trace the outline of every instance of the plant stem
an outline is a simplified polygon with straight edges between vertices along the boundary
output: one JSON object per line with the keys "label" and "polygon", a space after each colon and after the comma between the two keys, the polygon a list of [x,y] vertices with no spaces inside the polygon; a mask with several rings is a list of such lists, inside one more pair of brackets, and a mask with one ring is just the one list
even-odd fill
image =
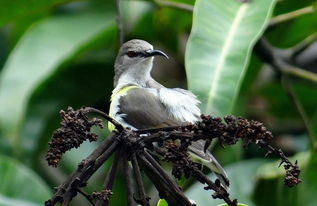
{"label": "plant stem", "polygon": [[121,0],[115,0],[116,2],[116,18],[118,29],[118,36],[120,45],[122,45],[124,42],[124,32],[122,19],[121,10]]}
{"label": "plant stem", "polygon": [[[117,150],[119,151],[116,151],[115,157],[110,168],[106,178],[105,183],[103,187],[103,189],[107,190],[111,190],[113,186],[117,172],[120,158],[121,154],[121,150]],[[109,202],[108,198],[107,200],[102,200],[98,201],[97,205],[100,206],[108,206]]]}
{"label": "plant stem", "polygon": [[[146,174],[159,192],[159,196],[167,201],[169,205],[188,206],[193,206],[187,198],[180,190],[177,185],[173,184],[173,181],[169,178],[164,178],[168,175],[163,171],[161,174],[162,171],[157,169],[157,165],[158,163],[154,160],[156,163],[152,164],[153,159],[149,161],[144,155],[144,152],[143,154],[139,154],[139,157],[140,163]],[[161,168],[159,165],[158,167]]]}
{"label": "plant stem", "polygon": [[114,119],[107,114],[97,109],[90,107],[85,107],[85,112],[90,113],[96,113],[100,115],[108,121],[112,123],[118,131],[122,131],[124,129],[122,125]]}
{"label": "plant stem", "polygon": [[313,150],[314,147],[316,138],[314,137],[314,133],[308,118],[301,103],[299,101],[293,89],[291,81],[287,75],[283,75],[281,79],[282,84],[287,94],[293,103],[297,110],[303,122],[305,127],[308,134],[309,139],[311,144],[310,145]]}
{"label": "plant stem", "polygon": [[291,58],[294,58],[306,49],[313,43],[317,40],[317,32],[316,32],[312,34],[307,37],[299,43],[291,48],[290,51],[292,54]]}
{"label": "plant stem", "polygon": [[[310,75],[309,72],[305,71],[301,69],[295,69],[290,66],[285,60],[282,56],[278,55],[277,49],[272,46],[269,42],[263,38],[258,41],[255,48],[255,51],[260,58],[266,63],[270,65],[281,77],[281,81],[287,94],[297,110],[303,122],[309,138],[311,144],[311,148],[314,149],[315,139],[313,131],[311,125],[307,116],[301,104],[295,94],[293,90],[292,85],[289,78],[289,74],[296,75],[297,77],[301,77],[316,82],[316,75]],[[288,62],[291,62],[291,59],[287,59]],[[293,57],[292,53],[289,57]]]}
{"label": "plant stem", "polygon": [[191,5],[183,3],[175,2],[164,0],[154,0],[154,4],[155,3],[159,6],[164,7],[168,7],[177,9],[186,11],[191,12],[193,12],[193,8],[195,8]]}
{"label": "plant stem", "polygon": [[133,184],[131,173],[131,167],[129,166],[128,159],[127,155],[128,155],[126,146],[124,149],[123,156],[123,171],[126,184],[126,189],[127,201],[127,205],[132,206],[136,205],[135,204],[135,202],[133,198],[133,187],[132,182]]}
{"label": "plant stem", "polygon": [[309,7],[305,7],[301,9],[300,9],[287,13],[276,16],[271,19],[269,25],[270,27],[284,22],[287,21],[291,20],[300,16],[312,13],[315,11],[314,6],[307,6]]}
{"label": "plant stem", "polygon": [[116,139],[117,135],[114,131],[108,137],[108,138],[103,141],[98,148],[93,151],[88,157],[79,164],[77,170],[62,184],[57,188],[53,196],[50,200],[46,201],[45,205],[50,206],[54,205],[58,202],[61,202],[61,205],[68,205],[70,201],[71,201],[80,185],[85,184],[94,173],[110,155],[114,152],[117,147],[119,143]]}
{"label": "plant stem", "polygon": [[96,206],[95,205],[90,196],[84,192],[79,189],[77,189],[77,192],[84,196],[91,204],[92,206]]}
{"label": "plant stem", "polygon": [[299,68],[295,67],[290,67],[284,70],[285,72],[286,73],[292,76],[307,80],[317,84],[317,76],[316,74]]}
{"label": "plant stem", "polygon": [[133,153],[132,156],[132,164],[136,180],[136,181],[138,188],[138,202],[143,206],[150,206],[148,199],[145,194],[145,190],[144,187],[140,170],[139,165],[137,159],[137,157],[135,153]]}

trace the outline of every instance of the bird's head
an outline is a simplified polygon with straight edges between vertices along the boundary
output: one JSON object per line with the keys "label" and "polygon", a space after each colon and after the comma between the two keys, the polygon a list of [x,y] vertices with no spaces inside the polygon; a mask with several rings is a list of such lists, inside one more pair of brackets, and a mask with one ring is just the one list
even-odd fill
{"label": "bird's head", "polygon": [[151,63],[153,60],[154,56],[160,55],[161,56],[168,58],[166,54],[159,50],[154,50],[152,45],[149,43],[143,40],[134,39],[124,43],[121,47],[117,56],[115,64],[119,66],[134,66],[134,65]]}
{"label": "bird's head", "polygon": [[116,58],[115,65],[115,71],[116,75],[115,80],[115,84],[121,74],[125,73],[129,73],[130,76],[136,76],[136,75],[140,76],[149,74],[151,70],[154,57],[158,55],[167,58],[169,57],[163,52],[159,50],[154,50],[151,44],[143,40],[134,39],[124,43],[119,50],[119,52]]}

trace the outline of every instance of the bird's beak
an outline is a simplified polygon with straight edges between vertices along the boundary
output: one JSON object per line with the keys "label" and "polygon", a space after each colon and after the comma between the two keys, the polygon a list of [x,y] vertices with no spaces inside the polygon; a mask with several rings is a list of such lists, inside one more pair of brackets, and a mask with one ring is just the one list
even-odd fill
{"label": "bird's beak", "polygon": [[145,51],[144,55],[145,57],[158,56],[156,55],[162,56],[168,59],[170,58],[163,52],[159,50],[147,50],[148,51]]}

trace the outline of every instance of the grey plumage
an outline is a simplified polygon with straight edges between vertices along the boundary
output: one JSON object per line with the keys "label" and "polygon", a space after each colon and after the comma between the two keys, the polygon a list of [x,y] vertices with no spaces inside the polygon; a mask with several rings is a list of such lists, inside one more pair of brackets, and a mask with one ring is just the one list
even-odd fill
{"label": "grey plumage", "polygon": [[[154,55],[159,55],[167,57],[164,53],[158,50],[153,50],[153,46],[142,40],[131,40],[122,45],[117,56],[115,64],[115,70],[113,98],[111,108],[113,117],[125,126],[134,129],[159,128],[161,127],[181,125],[188,122],[194,122],[200,119],[200,111],[198,107],[199,102],[194,94],[186,90],[178,88],[170,89],[165,87],[153,79],[150,74],[152,67]],[[199,158],[203,164],[209,167],[219,178],[223,186],[227,187],[229,184],[226,173],[214,157],[208,152],[204,152],[204,141],[199,141],[192,144],[189,148],[191,155]],[[121,89],[131,85],[135,86],[122,95],[116,95]]]}

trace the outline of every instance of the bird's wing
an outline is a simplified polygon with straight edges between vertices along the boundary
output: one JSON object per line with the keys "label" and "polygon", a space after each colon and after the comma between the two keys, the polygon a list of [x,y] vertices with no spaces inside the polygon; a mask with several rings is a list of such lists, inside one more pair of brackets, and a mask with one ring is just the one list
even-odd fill
{"label": "bird's wing", "polygon": [[118,112],[124,122],[130,125],[136,129],[158,128],[168,126],[179,125],[182,123],[175,119],[170,115],[166,109],[165,105],[161,102],[157,94],[157,89],[139,88],[133,88],[128,91],[125,95],[120,97],[119,101]]}
{"label": "bird's wing", "polygon": [[[175,126],[184,124],[184,121],[177,120],[171,113],[170,108],[166,108],[168,104],[162,102],[159,95],[156,89],[140,88],[133,88],[128,91],[125,95],[120,97],[119,102],[119,109],[118,111],[119,115],[126,124],[130,125],[136,129],[141,129],[158,128],[168,126]],[[190,153],[200,159],[200,162],[207,166],[218,176],[224,187],[229,186],[229,182],[227,176],[225,172],[221,166],[213,156],[213,155],[208,152],[204,152],[204,140],[199,140],[201,141],[193,142],[189,149]]]}

